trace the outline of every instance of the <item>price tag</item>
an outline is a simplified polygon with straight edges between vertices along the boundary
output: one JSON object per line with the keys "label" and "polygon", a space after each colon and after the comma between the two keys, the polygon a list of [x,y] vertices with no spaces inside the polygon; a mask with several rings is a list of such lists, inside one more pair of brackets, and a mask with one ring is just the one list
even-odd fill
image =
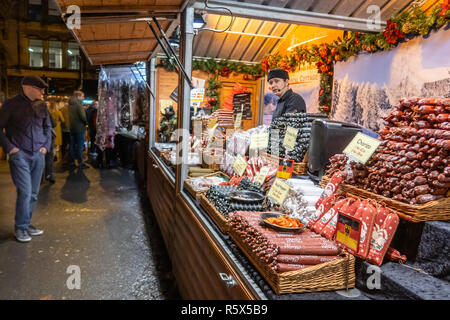
{"label": "price tag", "polygon": [[358,246],[360,238],[361,228],[361,224],[359,220],[340,212],[338,214],[338,219],[336,227],[336,242],[340,243],[343,245],[356,252],[358,251]]}
{"label": "price tag", "polygon": [[216,124],[217,122],[217,118],[214,118],[210,120],[208,125],[208,129],[212,129]]}
{"label": "price tag", "polygon": [[194,136],[198,138],[199,139],[201,139],[202,133],[202,129],[203,129],[202,125],[202,121],[200,120],[194,120]]}
{"label": "price tag", "polygon": [[236,173],[240,176],[242,176],[244,173],[247,167],[247,163],[245,159],[240,155],[237,155],[234,162],[233,167]]}
{"label": "price tag", "polygon": [[352,157],[363,164],[367,162],[375,151],[381,142],[378,140],[362,133],[358,132],[348,146],[344,149],[343,153],[347,154],[350,157]]}
{"label": "price tag", "polygon": [[255,180],[255,182],[259,183],[261,186],[264,183],[266,178],[270,171],[270,167],[269,166],[266,166],[262,167],[258,175]]}
{"label": "price tag", "polygon": [[281,179],[277,178],[274,182],[267,195],[270,198],[274,200],[279,204],[282,205],[284,202],[289,192],[290,188],[289,184],[288,184]]}
{"label": "price tag", "polygon": [[277,177],[284,179],[286,179],[286,180],[291,178],[293,171],[294,164],[294,160],[280,159],[277,173]]}
{"label": "price tag", "polygon": [[259,134],[252,134],[250,138],[250,149],[266,149],[268,146],[269,137],[269,133],[263,133]]}
{"label": "price tag", "polygon": [[236,130],[241,127],[242,117],[242,112],[241,112],[237,114],[236,117],[234,125],[235,129]]}
{"label": "price tag", "polygon": [[294,149],[297,138],[297,137],[299,130],[292,127],[288,126],[286,130],[286,132],[283,143],[284,146],[290,149]]}

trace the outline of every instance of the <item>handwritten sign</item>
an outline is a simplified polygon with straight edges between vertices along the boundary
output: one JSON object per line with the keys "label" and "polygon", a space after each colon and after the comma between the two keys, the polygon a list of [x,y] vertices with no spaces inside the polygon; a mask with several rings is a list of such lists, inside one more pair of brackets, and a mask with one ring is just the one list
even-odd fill
{"label": "handwritten sign", "polygon": [[274,182],[267,195],[270,198],[274,200],[279,204],[282,205],[284,202],[289,192],[290,188],[289,184],[288,184],[281,179],[277,178]]}
{"label": "handwritten sign", "polygon": [[343,153],[347,154],[350,157],[352,157],[363,164],[367,162],[375,151],[381,142],[378,140],[362,133],[358,132],[354,138],[344,150]]}
{"label": "handwritten sign", "polygon": [[217,122],[217,118],[214,118],[210,120],[208,124],[208,129],[212,129],[216,124]]}
{"label": "handwritten sign", "polygon": [[294,149],[297,138],[297,137],[299,130],[292,127],[288,126],[286,130],[286,132],[283,143],[284,146],[290,149]]}
{"label": "handwritten sign", "polygon": [[266,149],[268,146],[269,137],[269,133],[265,132],[267,133],[256,134],[252,134],[250,138],[250,149]]}
{"label": "handwritten sign", "polygon": [[261,186],[264,183],[266,178],[270,171],[270,167],[268,166],[263,166],[259,172],[258,176],[256,177],[255,182],[260,184]]}
{"label": "handwritten sign", "polygon": [[241,112],[237,114],[236,117],[234,125],[235,131],[236,129],[241,127],[242,119],[242,112]]}
{"label": "handwritten sign", "polygon": [[247,163],[246,161],[241,155],[237,155],[233,164],[233,167],[236,173],[240,176],[242,176],[244,173],[247,167]]}

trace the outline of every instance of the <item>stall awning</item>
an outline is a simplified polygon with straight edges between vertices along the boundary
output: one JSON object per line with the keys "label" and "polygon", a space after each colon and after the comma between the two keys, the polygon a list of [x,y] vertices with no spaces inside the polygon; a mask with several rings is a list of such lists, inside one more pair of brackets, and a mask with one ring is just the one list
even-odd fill
{"label": "stall awning", "polygon": [[94,65],[128,63],[147,60],[157,47],[158,43],[144,19],[155,16],[166,34],[171,34],[178,24],[177,17],[187,3],[185,0],[55,0],[64,16],[68,11],[72,13],[70,6],[78,6],[81,16],[79,29],[74,28],[72,31],[89,61]]}
{"label": "stall awning", "polygon": [[380,8],[381,28],[384,28],[386,19],[412,5],[439,1],[389,0],[246,0],[241,1],[229,0],[66,0],[56,0],[64,15],[70,5],[77,5],[81,11],[81,28],[73,30],[74,35],[92,65],[126,63],[145,60],[161,51],[157,41],[144,19],[155,16],[168,37],[179,24],[178,14],[188,5],[193,5],[196,11],[206,13],[207,26],[212,29],[223,30],[230,24],[230,10],[234,19],[227,32],[200,32],[195,38],[193,55],[195,56],[258,62],[264,57],[274,52],[284,38],[298,25],[313,26],[343,30],[372,31],[366,19],[373,15],[375,8]]}

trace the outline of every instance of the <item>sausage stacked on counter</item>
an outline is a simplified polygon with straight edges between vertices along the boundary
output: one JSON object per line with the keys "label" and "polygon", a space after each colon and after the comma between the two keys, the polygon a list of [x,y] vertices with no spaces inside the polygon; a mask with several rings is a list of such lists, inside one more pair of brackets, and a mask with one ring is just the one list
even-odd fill
{"label": "sausage stacked on counter", "polygon": [[287,233],[281,233],[264,226],[260,225],[260,213],[250,212],[234,212],[229,214],[231,229],[240,237],[242,242],[263,262],[269,266],[274,271],[279,273],[297,270],[330,261],[340,258],[341,249],[335,243],[320,236],[309,230],[299,233],[285,232]]}
{"label": "sausage stacked on counter", "polygon": [[217,110],[211,114],[210,121],[215,118],[217,118],[217,122],[219,126],[232,126],[234,125],[233,112],[225,109],[219,109]]}
{"label": "sausage stacked on counter", "polygon": [[[278,153],[279,157],[292,159],[296,162],[302,162],[306,152],[308,149],[311,130],[311,123],[313,119],[308,119],[307,113],[288,113],[274,120],[269,128],[270,137],[269,138],[269,145],[268,152],[275,155]],[[294,149],[288,151],[283,144],[286,131],[288,126],[299,130],[295,144]],[[276,135],[276,130],[278,130],[278,134]]]}
{"label": "sausage stacked on counter", "polygon": [[362,188],[389,198],[411,204],[421,204],[445,197],[450,187],[450,125],[449,121],[450,105],[450,98],[435,99],[419,98],[402,99],[394,111],[384,118],[387,124],[385,128],[379,131],[381,143],[377,151],[366,165],[353,162],[349,163],[351,170],[344,170],[347,160],[345,155],[336,155],[330,158],[331,163],[326,174],[332,174],[338,170],[343,170],[344,181]]}

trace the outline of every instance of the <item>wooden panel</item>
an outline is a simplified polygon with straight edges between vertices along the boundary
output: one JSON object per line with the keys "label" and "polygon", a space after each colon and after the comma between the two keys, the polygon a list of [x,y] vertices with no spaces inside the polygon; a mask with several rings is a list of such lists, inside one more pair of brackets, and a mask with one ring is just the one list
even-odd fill
{"label": "wooden panel", "polygon": [[162,172],[157,163],[152,157],[148,157],[147,173],[147,194],[151,202],[154,213],[162,234],[167,250],[170,252],[172,248],[172,226],[174,197],[175,193],[175,188]]}
{"label": "wooden panel", "polygon": [[357,9],[353,15],[354,17],[363,18],[367,18],[373,15],[373,13],[368,13],[367,10],[369,6],[373,5],[378,6],[381,8],[388,2],[390,1],[388,0],[373,0],[371,1],[365,1],[361,7]]}
{"label": "wooden panel", "polygon": [[322,13],[329,13],[336,5],[340,0],[317,0],[312,7],[312,11]]}
{"label": "wooden panel", "polygon": [[344,16],[351,16],[354,11],[361,5],[366,1],[364,0],[340,0],[342,1],[338,4],[333,12],[333,14]]}
{"label": "wooden panel", "polygon": [[[259,50],[256,54],[252,59],[252,61],[260,61],[265,57],[272,52],[273,48],[282,40],[278,39],[266,39],[265,43],[261,46]],[[285,37],[287,34],[287,30],[288,32],[290,24],[277,24],[277,25],[271,34],[271,35]]]}
{"label": "wooden panel", "polygon": [[388,4],[383,7],[381,11],[381,18],[382,20],[386,20],[390,19],[393,15],[401,11],[407,6],[414,1],[412,0],[391,0]]}
{"label": "wooden panel", "polygon": [[[229,58],[237,43],[240,38],[240,34],[226,34],[226,36],[219,51],[218,56],[220,58],[225,59]],[[249,22],[249,19],[241,18],[236,18],[231,28],[230,27],[230,31],[239,32],[243,32]]]}
{"label": "wooden panel", "polygon": [[[222,45],[226,39],[227,34],[223,32],[222,33],[214,32],[212,39],[210,43],[208,43],[208,48],[206,52],[205,56],[214,58],[218,57],[220,53],[220,49]],[[230,26],[231,21],[231,17],[227,15],[225,16],[226,15],[220,17],[216,28],[214,29],[220,30],[224,30],[228,27]]]}
{"label": "wooden panel", "polygon": [[222,105],[231,93],[234,87],[237,82],[241,84],[251,91],[251,100],[252,120],[242,120],[242,126],[243,130],[247,130],[256,126],[258,122],[258,115],[259,93],[258,88],[257,81],[249,81],[243,80],[243,76],[235,76],[237,77],[227,78],[220,77],[220,81],[222,82],[222,87],[220,90],[220,101]]}
{"label": "wooden panel", "polygon": [[[194,41],[193,52],[194,56],[205,56],[211,41],[213,39],[214,33],[215,32],[209,31],[202,31],[196,36],[195,37]],[[216,29],[219,21],[220,17],[219,15],[207,15],[205,20],[207,28]]]}
{"label": "wooden panel", "polygon": [[[181,197],[177,197],[174,212],[175,216],[173,229],[174,229],[174,243],[171,256],[174,275],[180,285],[180,293],[184,299],[253,299],[252,295],[239,278],[233,268],[228,262],[219,248],[198,219]],[[220,273],[231,275],[236,282],[236,285],[229,287],[220,277]]]}
{"label": "wooden panel", "polygon": [[[241,58],[251,44],[253,40],[253,37],[249,36],[241,35],[240,39],[238,40],[234,49],[231,54],[230,59],[237,60]],[[244,32],[249,33],[258,33],[258,31],[261,27],[263,23],[263,21],[259,20],[251,19],[246,27]]]}
{"label": "wooden panel", "polygon": [[[252,59],[266,39],[262,38],[254,38],[251,42],[248,48],[239,60],[248,61],[253,61],[250,59]],[[270,34],[273,30],[277,23],[272,22],[268,21],[264,21],[262,26],[261,27],[258,31],[258,33],[263,34]]]}
{"label": "wooden panel", "polygon": [[295,1],[291,1],[291,3],[286,7],[293,9],[299,10],[303,10],[307,11],[312,5],[316,0],[299,0]]}

